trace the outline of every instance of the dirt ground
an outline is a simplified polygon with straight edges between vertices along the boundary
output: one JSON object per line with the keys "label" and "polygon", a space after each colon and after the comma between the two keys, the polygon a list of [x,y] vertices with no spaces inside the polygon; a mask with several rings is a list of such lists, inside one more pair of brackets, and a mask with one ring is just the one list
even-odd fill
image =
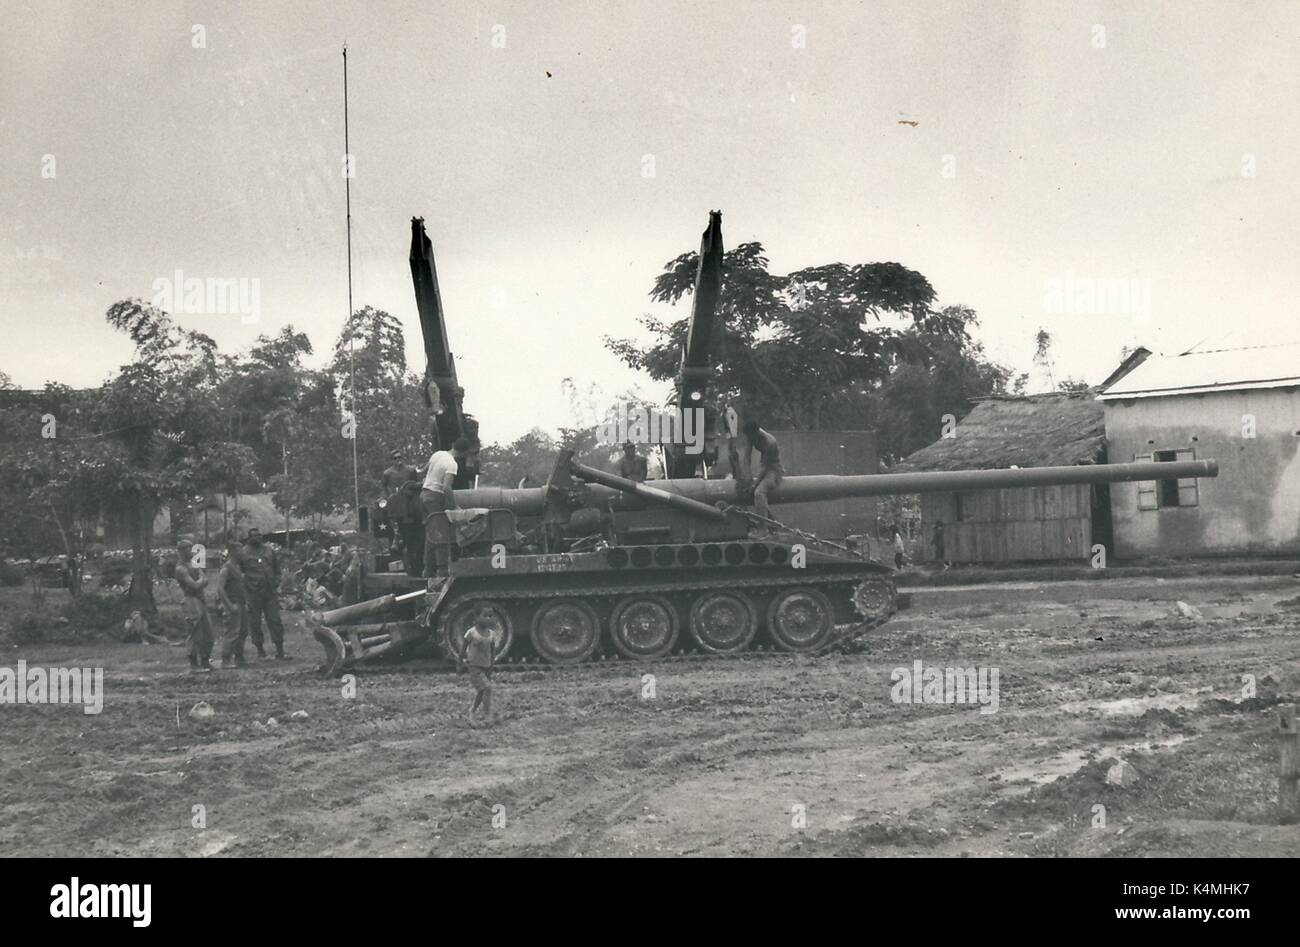
{"label": "dirt ground", "polygon": [[[618,661],[561,671],[530,667],[498,674],[499,725],[477,729],[465,721],[469,682],[428,660],[357,672],[355,697],[316,672],[319,650],[293,613],[286,614],[292,663],[256,662],[247,670],[190,677],[183,649],[102,641],[6,647],[0,664],[104,666],[105,709],[94,717],[73,706],[0,705],[0,852],[9,855],[945,855],[1300,855],[1300,825],[1278,826],[1276,724],[1278,696],[1300,692],[1300,583],[1291,578],[1199,578],[918,589],[912,610],[872,634],[866,653],[809,659],[788,656],[642,666]],[[998,712],[982,715],[977,706],[894,703],[890,672],[918,660],[928,665],[998,668]],[[1123,785],[1107,784],[1107,774],[1120,758],[1130,763]],[[216,716],[196,723],[187,713],[199,700],[210,703]],[[654,699],[642,699],[644,673],[654,674]],[[1177,615],[1178,600],[1200,609],[1202,618]],[[1256,696],[1243,699],[1243,675],[1254,675]],[[203,806],[206,827],[195,828],[195,806]]]}

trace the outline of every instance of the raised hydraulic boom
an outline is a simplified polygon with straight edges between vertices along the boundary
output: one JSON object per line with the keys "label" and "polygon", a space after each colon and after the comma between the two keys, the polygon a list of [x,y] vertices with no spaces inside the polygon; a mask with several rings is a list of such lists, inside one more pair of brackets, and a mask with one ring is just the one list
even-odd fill
{"label": "raised hydraulic boom", "polygon": [[431,242],[425,231],[423,218],[413,217],[411,221],[412,233],[409,260],[424,346],[426,366],[425,377],[425,399],[434,416],[433,431],[439,448],[447,450],[455,439],[462,436],[470,439],[473,445],[473,453],[477,455],[477,424],[463,413],[464,390],[458,384],[454,357],[450,348]]}
{"label": "raised hydraulic boom", "polygon": [[[708,226],[702,236],[692,303],[692,310],[681,358],[677,380],[677,403],[680,411],[701,410],[705,412],[702,430],[711,434],[715,421],[706,400],[714,362],[714,343],[718,332],[717,309],[721,292],[723,253],[721,225],[721,211],[711,211]],[[669,478],[697,477],[702,473],[700,465],[707,455],[687,453],[681,445],[665,445]]]}

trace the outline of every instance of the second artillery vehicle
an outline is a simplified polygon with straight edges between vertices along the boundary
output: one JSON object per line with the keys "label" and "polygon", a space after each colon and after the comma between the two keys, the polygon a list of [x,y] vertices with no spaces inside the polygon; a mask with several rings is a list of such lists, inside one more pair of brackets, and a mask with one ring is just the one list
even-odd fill
{"label": "second artillery vehicle", "polygon": [[[667,449],[670,479],[639,484],[577,462],[570,451],[561,451],[544,487],[511,489],[484,487],[454,491],[458,513],[434,515],[425,525],[434,537],[460,548],[448,581],[431,583],[405,574],[376,573],[365,578],[369,600],[308,618],[309,626],[326,651],[328,671],[337,672],[356,663],[403,653],[431,637],[451,654],[476,616],[487,616],[493,628],[498,656],[536,656],[552,664],[576,664],[603,652],[637,660],[655,660],[682,648],[725,656],[764,646],[792,653],[818,653],[857,637],[889,619],[899,605],[891,568],[856,551],[757,516],[744,506],[752,501],[752,483],[742,475],[738,480],[698,477],[696,460]],[[1110,483],[1218,476],[1215,460],[851,476],[787,476],[769,498],[776,505],[855,497],[1089,483]],[[702,404],[710,370],[709,344],[721,277],[720,214],[712,214],[702,242],[687,345],[678,379],[679,405]]]}

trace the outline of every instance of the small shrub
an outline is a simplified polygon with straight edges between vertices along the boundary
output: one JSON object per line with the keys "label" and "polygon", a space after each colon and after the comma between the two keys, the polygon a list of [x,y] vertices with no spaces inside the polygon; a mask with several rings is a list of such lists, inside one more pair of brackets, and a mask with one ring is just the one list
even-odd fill
{"label": "small shrub", "polygon": [[22,585],[25,577],[24,571],[18,566],[12,563],[4,562],[0,562],[0,586],[15,587]]}
{"label": "small shrub", "polygon": [[32,644],[46,641],[49,622],[49,617],[34,611],[26,611],[18,614],[10,624],[9,637],[14,644]]}
{"label": "small shrub", "polygon": [[120,560],[106,563],[100,572],[99,581],[100,588],[106,588],[110,586],[127,586],[131,573],[131,564]]}
{"label": "small shrub", "polygon": [[86,592],[66,603],[61,610],[62,615],[78,632],[101,632],[120,625],[129,616],[129,606],[122,595],[104,592]]}

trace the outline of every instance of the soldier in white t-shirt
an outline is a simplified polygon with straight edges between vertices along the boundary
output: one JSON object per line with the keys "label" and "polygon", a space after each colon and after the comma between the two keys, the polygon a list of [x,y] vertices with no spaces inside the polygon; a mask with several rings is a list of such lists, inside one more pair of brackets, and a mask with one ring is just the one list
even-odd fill
{"label": "soldier in white t-shirt", "polygon": [[425,577],[446,577],[449,573],[451,548],[449,543],[432,541],[429,529],[429,520],[432,515],[455,508],[453,482],[459,468],[459,462],[466,457],[470,446],[467,438],[459,438],[453,443],[451,451],[437,451],[430,457],[420,496],[423,509],[426,533],[424,560]]}

